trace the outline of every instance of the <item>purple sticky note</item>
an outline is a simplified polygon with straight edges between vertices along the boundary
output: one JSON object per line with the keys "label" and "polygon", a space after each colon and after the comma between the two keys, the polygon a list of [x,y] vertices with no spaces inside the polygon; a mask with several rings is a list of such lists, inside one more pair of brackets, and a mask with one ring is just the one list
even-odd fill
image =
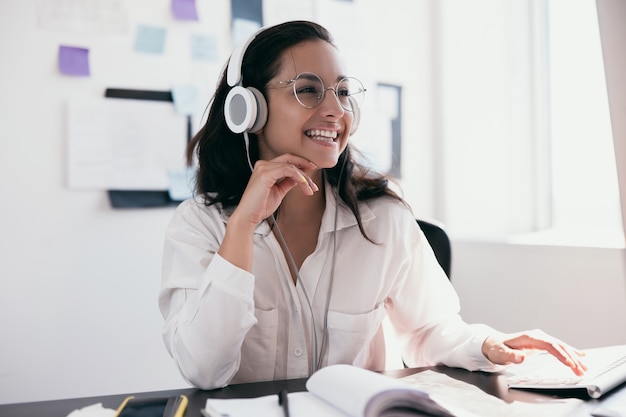
{"label": "purple sticky note", "polygon": [[196,0],[172,0],[172,10],[174,15],[177,19],[186,20],[198,20],[196,5]]}
{"label": "purple sticky note", "polygon": [[74,47],[61,45],[59,48],[59,55],[58,60],[59,70],[62,74],[81,76],[90,76],[89,61],[89,50],[85,48]]}

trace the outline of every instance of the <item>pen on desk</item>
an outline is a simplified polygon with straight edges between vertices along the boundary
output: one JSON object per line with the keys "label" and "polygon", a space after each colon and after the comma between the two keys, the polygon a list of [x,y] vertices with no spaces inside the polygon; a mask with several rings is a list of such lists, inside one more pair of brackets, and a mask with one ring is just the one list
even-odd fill
{"label": "pen on desk", "polygon": [[290,417],[289,407],[288,400],[288,392],[285,390],[283,390],[278,393],[279,398],[279,404],[282,406],[284,417]]}

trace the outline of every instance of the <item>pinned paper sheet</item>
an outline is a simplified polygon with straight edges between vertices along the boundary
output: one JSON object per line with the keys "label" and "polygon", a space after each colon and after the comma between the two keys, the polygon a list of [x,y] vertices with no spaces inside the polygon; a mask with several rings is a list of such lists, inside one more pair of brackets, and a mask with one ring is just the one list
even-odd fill
{"label": "pinned paper sheet", "polygon": [[58,66],[60,72],[67,75],[82,76],[90,76],[89,57],[89,49],[62,45],[59,47]]}
{"label": "pinned paper sheet", "polygon": [[177,19],[184,20],[198,20],[198,17],[196,5],[196,0],[172,0],[172,10],[173,14]]}
{"label": "pinned paper sheet", "polygon": [[68,185],[74,189],[136,190],[167,190],[170,186],[168,171],[185,166],[185,150],[187,142],[187,118],[177,113],[170,102],[105,98],[77,97],[68,103]]}
{"label": "pinned paper sheet", "polygon": [[164,47],[166,31],[164,28],[141,25],[138,25],[136,35],[134,47],[135,51],[156,54],[162,54],[164,50]]}
{"label": "pinned paper sheet", "polygon": [[37,24],[39,29],[56,31],[65,33],[108,35],[124,35],[128,29],[128,20],[127,3],[123,0],[37,0]]}

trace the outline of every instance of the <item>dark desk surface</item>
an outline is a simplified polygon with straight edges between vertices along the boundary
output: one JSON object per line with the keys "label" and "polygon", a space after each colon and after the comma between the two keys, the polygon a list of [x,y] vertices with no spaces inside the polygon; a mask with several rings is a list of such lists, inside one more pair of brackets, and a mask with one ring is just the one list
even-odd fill
{"label": "dark desk surface", "polygon": [[[126,396],[131,395],[145,398],[171,396],[181,394],[188,396],[189,402],[185,417],[201,417],[200,409],[204,408],[207,398],[238,398],[253,397],[274,394],[285,388],[290,392],[304,391],[306,379],[295,379],[289,380],[231,385],[223,389],[207,391],[191,388],[185,389],[126,394],[47,401],[0,405],[0,417],[65,417],[73,410],[101,402],[104,408],[116,409]],[[508,389],[502,377],[495,374],[468,371],[443,367],[405,369],[384,372],[387,375],[399,378],[429,369],[446,374],[451,377],[476,386],[488,394],[495,396],[507,402],[518,401],[535,403],[552,401],[551,397],[547,395]],[[588,400],[566,417],[590,417],[589,412],[601,405],[608,405],[618,400],[622,403],[626,403],[626,384],[603,397],[602,401],[596,400]],[[576,396],[581,394],[570,393],[570,396]]]}

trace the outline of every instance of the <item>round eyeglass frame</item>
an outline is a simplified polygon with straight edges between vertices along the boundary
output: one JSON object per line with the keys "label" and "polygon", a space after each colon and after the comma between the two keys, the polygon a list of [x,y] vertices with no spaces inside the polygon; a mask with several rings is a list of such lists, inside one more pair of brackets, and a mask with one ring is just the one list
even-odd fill
{"label": "round eyeglass frame", "polygon": [[[317,74],[310,72],[301,72],[293,79],[275,82],[276,85],[268,85],[267,88],[282,88],[291,86],[295,97],[298,103],[304,107],[309,109],[317,107],[323,100],[327,90],[332,90],[338,102],[344,110],[351,112],[355,112],[355,107],[359,109],[364,100],[366,90],[361,81],[354,77],[344,77],[337,81],[334,87],[325,87],[323,80]],[[313,105],[307,105],[301,99],[297,90],[297,81],[301,79],[308,79],[314,81],[318,81],[322,88],[321,93],[317,93],[317,102]],[[353,83],[357,86],[356,92],[348,96],[348,103],[343,103],[339,96],[338,88],[340,84],[347,81]]]}

